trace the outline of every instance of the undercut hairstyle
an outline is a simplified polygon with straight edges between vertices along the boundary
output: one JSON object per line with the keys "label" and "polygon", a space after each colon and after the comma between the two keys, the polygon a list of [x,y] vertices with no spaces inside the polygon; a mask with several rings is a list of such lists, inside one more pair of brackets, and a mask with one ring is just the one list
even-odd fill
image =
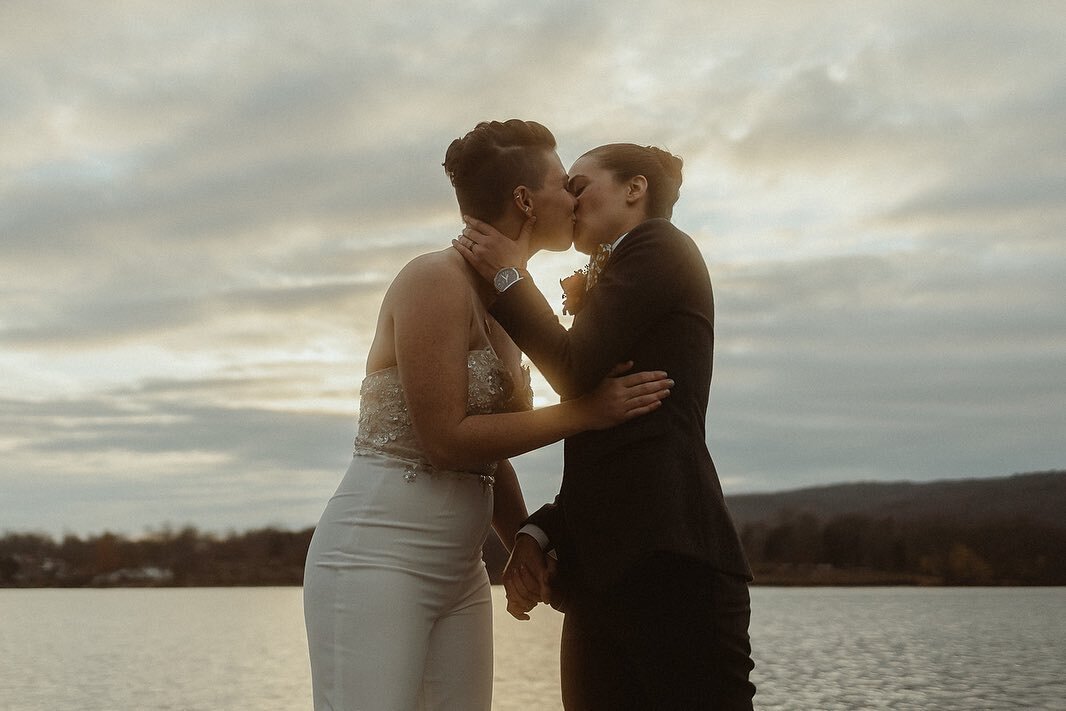
{"label": "undercut hairstyle", "polygon": [[514,189],[521,184],[534,191],[542,187],[548,168],[546,153],[556,149],[556,140],[548,128],[536,122],[511,119],[503,122],[482,122],[463,137],[453,140],[446,151],[443,167],[455,191],[459,207],[463,213],[489,222],[502,216],[513,197]]}
{"label": "undercut hairstyle", "polygon": [[599,165],[613,174],[620,183],[639,175],[645,176],[648,184],[647,218],[671,218],[674,205],[678,199],[682,178],[683,162],[681,158],[657,147],[623,143],[602,145],[590,150],[584,155],[595,158]]}

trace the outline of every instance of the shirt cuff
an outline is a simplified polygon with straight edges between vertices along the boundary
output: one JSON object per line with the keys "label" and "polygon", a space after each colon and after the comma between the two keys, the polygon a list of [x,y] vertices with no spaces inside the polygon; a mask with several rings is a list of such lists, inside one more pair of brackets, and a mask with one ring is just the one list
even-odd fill
{"label": "shirt cuff", "polygon": [[526,524],[519,530],[517,535],[525,534],[528,535],[536,540],[542,551],[548,548],[550,544],[548,537],[542,529],[534,524]]}

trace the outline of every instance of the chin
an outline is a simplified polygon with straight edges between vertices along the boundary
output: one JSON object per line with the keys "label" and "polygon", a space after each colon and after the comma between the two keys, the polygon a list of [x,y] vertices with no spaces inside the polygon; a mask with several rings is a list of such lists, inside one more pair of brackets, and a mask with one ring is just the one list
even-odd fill
{"label": "chin", "polygon": [[535,250],[543,250],[555,252],[561,252],[570,249],[573,243],[572,237],[569,231],[560,231],[556,233],[545,234],[543,239],[535,240],[534,245]]}

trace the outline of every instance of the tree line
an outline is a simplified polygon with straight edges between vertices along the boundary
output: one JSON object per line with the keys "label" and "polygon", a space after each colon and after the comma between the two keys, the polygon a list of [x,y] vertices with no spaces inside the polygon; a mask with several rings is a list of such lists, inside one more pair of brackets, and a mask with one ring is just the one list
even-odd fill
{"label": "tree line", "polygon": [[[1066,585],[1066,528],[1020,518],[972,523],[930,518],[899,520],[862,515],[840,515],[824,520],[805,512],[780,512],[770,521],[744,524],[740,533],[758,584],[833,585],[868,584],[985,585]],[[221,536],[188,526],[180,529],[164,528],[135,539],[108,532],[83,538],[69,533],[58,540],[44,534],[7,532],[0,540],[0,587],[171,586],[219,586],[300,585],[313,527],[297,531],[264,528]],[[496,583],[507,555],[493,535],[485,556],[491,579]]]}
{"label": "tree line", "polygon": [[853,514],[835,516],[824,521],[809,512],[782,511],[773,521],[745,524],[740,535],[759,584],[874,584],[985,585],[1066,585],[1066,525],[1056,526],[1022,517],[975,522],[959,521],[948,516],[898,520],[892,518]]}
{"label": "tree line", "polygon": [[32,533],[8,533],[0,539],[0,587],[156,586],[224,586],[299,585],[302,581],[303,567],[313,528],[293,532],[274,528],[266,528],[219,536],[188,526],[177,530],[165,528],[134,539],[110,532],[84,537],[68,534],[57,540],[47,535]]}

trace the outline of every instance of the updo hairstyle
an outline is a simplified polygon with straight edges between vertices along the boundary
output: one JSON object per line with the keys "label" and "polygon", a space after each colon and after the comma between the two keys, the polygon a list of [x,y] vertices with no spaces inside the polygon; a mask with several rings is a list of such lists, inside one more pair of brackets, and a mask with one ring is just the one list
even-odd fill
{"label": "updo hairstyle", "polygon": [[524,185],[532,190],[542,187],[548,166],[544,154],[556,149],[556,140],[548,128],[536,122],[510,119],[503,122],[482,122],[463,137],[452,141],[448,148],[442,165],[455,191],[459,206],[463,213],[490,222],[503,215],[517,185]]}
{"label": "updo hairstyle", "polygon": [[651,146],[642,146],[626,143],[616,143],[600,146],[589,151],[584,155],[594,157],[600,166],[612,173],[618,181],[624,182],[638,175],[643,175],[647,180],[648,185],[647,218],[671,218],[674,205],[678,199],[682,178],[683,162],[681,158],[661,149]]}

